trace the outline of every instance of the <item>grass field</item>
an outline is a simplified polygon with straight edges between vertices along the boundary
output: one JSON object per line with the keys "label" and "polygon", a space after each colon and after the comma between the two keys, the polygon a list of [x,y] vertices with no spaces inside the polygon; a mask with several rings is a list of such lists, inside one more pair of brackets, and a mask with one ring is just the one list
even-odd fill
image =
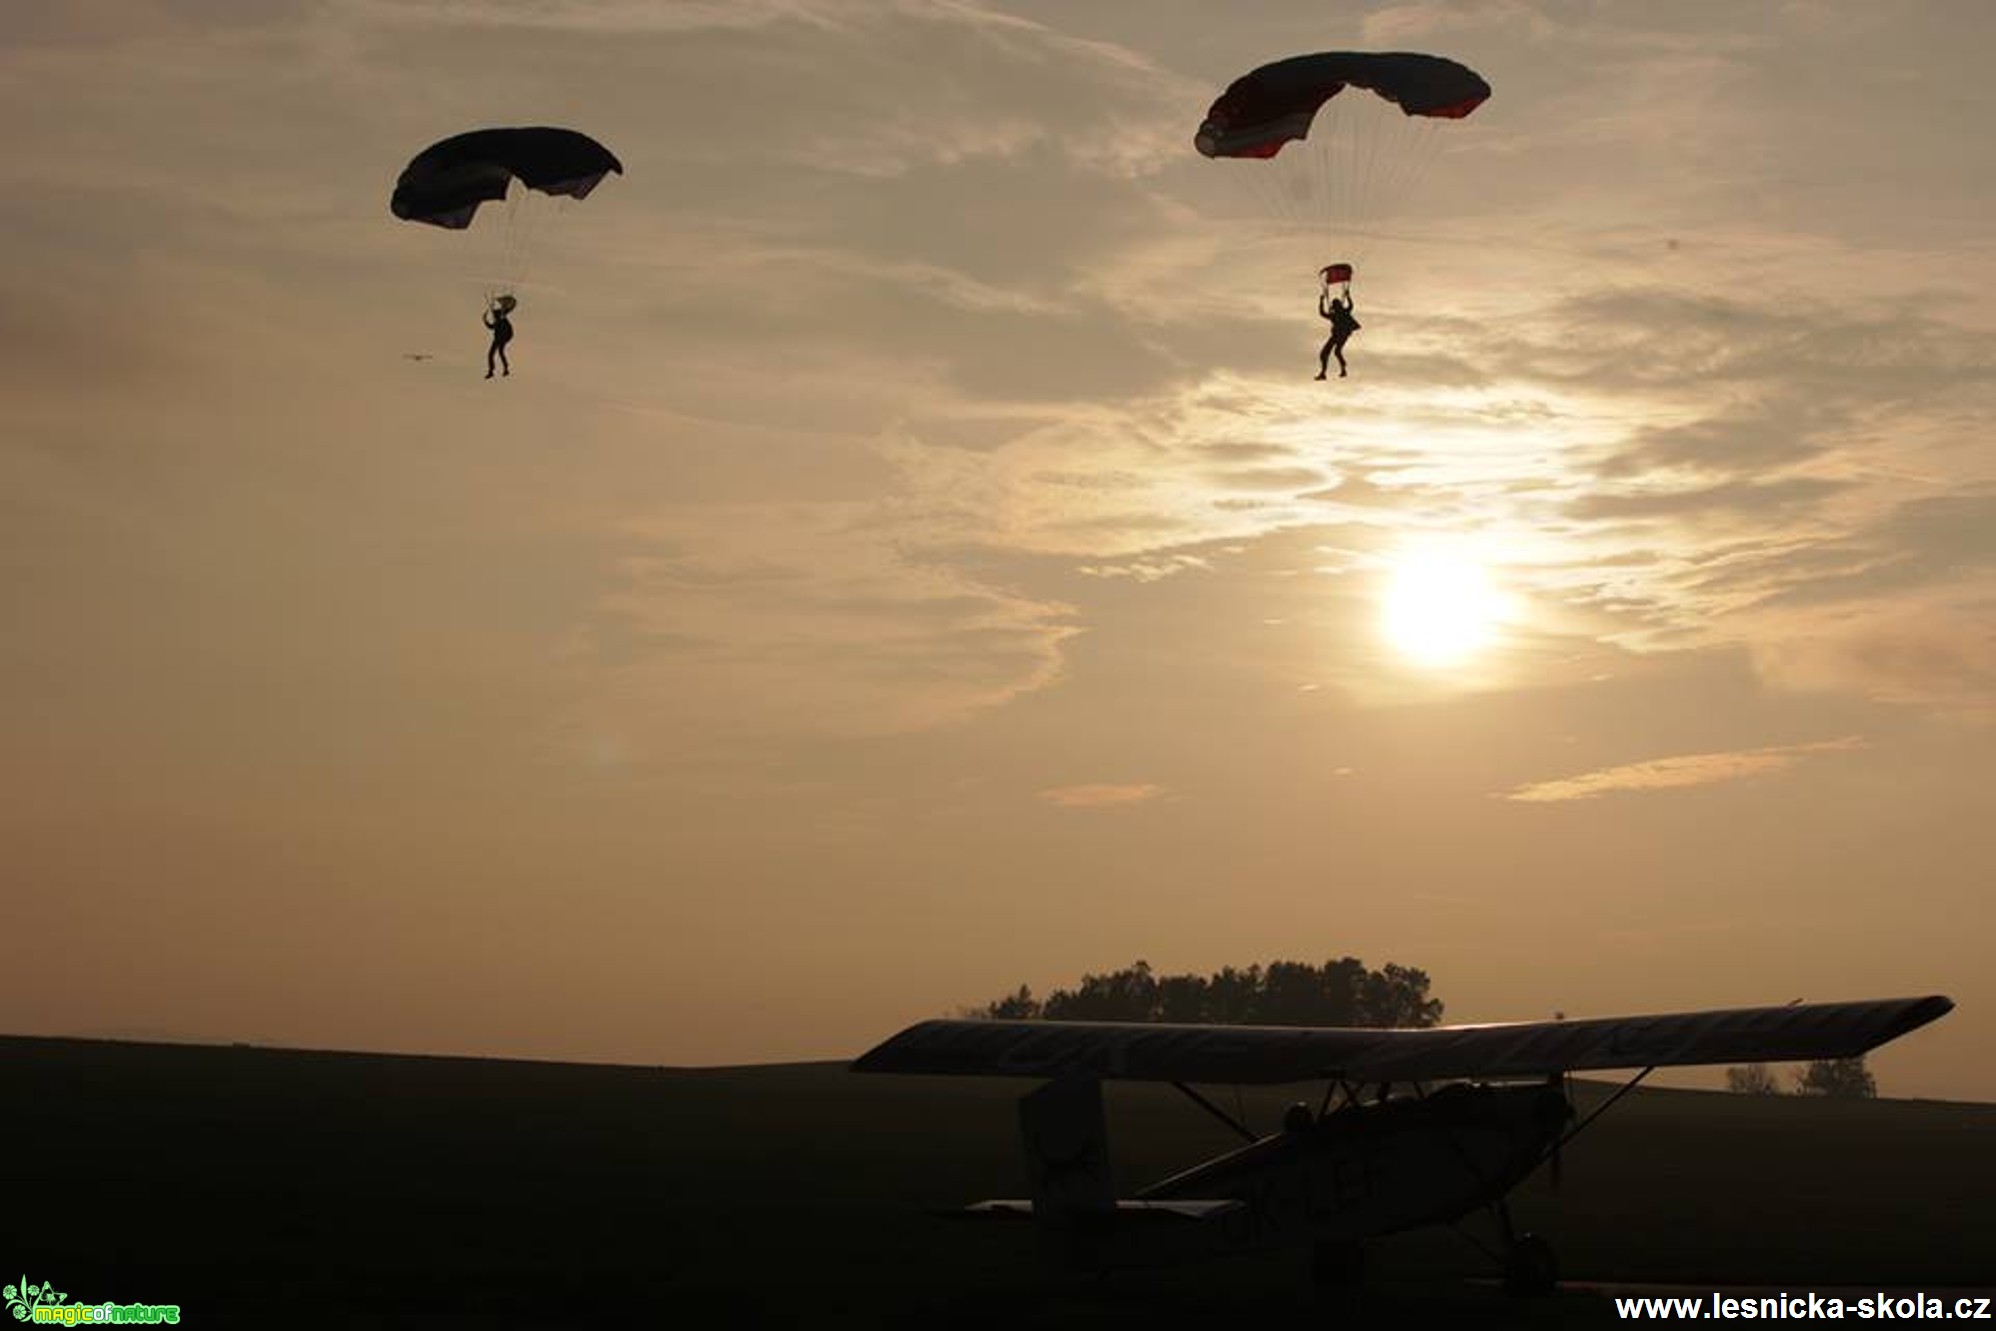
{"label": "grass field", "polygon": [[[8,1281],[48,1279],[77,1301],[180,1303],[186,1325],[580,1325],[608,1318],[651,1325],[697,1316],[701,1325],[1149,1325],[1258,1316],[1323,1321],[1297,1258],[1246,1258],[1046,1295],[1038,1289],[1029,1232],[935,1220],[927,1209],[1026,1191],[1012,1103],[1025,1086],[1001,1080],[859,1077],[834,1064],[683,1070],[3,1038],[0,1267]],[[1514,1198],[1520,1221],[1554,1240],[1566,1276],[1584,1281],[1772,1287],[1881,1286],[1996,1291],[1996,1106],[1922,1102],[1837,1102],[1646,1090],[1631,1095],[1572,1146],[1558,1195],[1537,1177]],[[1478,1282],[1485,1261],[1459,1236],[1439,1230],[1378,1245],[1366,1319],[1428,1312],[1566,1325],[1613,1319],[1604,1297],[1580,1291],[1519,1309]],[[1228,1146],[1226,1132],[1167,1088],[1111,1085],[1109,1108],[1118,1180],[1126,1190]],[[1271,1128],[1290,1091],[1247,1095],[1249,1122]]]}

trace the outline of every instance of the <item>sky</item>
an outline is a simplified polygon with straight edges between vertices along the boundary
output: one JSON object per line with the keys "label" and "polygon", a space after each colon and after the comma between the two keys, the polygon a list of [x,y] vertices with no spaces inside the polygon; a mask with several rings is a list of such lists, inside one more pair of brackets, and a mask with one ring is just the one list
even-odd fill
{"label": "sky", "polygon": [[[1871,1059],[1886,1094],[1996,1099],[1996,794],[1996,180],[1986,168],[1996,10],[1960,3],[1261,3],[843,0],[32,0],[0,7],[0,405],[0,836],[14,964],[0,974],[0,1028],[671,1065],[850,1057],[908,1022],[1143,960],[1168,973],[1348,955],[1426,969],[1450,1020],[1490,1021],[1947,992],[1959,1010]],[[1209,162],[1190,143],[1206,107],[1234,76],[1281,55],[1333,49],[1435,51],[1473,65],[1496,91],[1472,117],[1432,128],[1359,218],[1256,177],[1309,159]],[[394,177],[430,141],[507,123],[575,126],[612,147],[626,167],[579,204],[533,209],[509,378],[485,382],[479,314],[509,235],[500,204],[459,234],[391,217]],[[1318,267],[1358,262],[1351,378],[1316,383]],[[1404,128],[1350,101],[1350,142]]]}

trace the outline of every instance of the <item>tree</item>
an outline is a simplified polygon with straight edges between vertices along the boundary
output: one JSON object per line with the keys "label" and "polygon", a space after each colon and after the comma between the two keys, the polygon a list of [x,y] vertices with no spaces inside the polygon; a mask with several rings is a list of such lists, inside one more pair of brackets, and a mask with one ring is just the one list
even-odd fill
{"label": "tree", "polygon": [[1810,1063],[1796,1077],[1796,1090],[1798,1094],[1840,1098],[1875,1098],[1878,1092],[1875,1079],[1865,1066],[1863,1055],[1852,1058],[1819,1060]]}
{"label": "tree", "polygon": [[1256,1020],[1256,1007],[1261,986],[1261,967],[1253,964],[1244,971],[1228,966],[1213,974],[1206,984],[1208,1003],[1201,1021],[1220,1024],[1246,1024]]}
{"label": "tree", "polygon": [[1781,1094],[1779,1083],[1766,1063],[1753,1063],[1742,1066],[1726,1068],[1727,1089],[1732,1093],[1765,1096]]}
{"label": "tree", "polygon": [[1379,1027],[1430,1027],[1439,1023],[1443,1008],[1442,1000],[1429,998],[1430,978],[1423,970],[1387,963],[1382,970],[1367,975],[1362,992],[1359,1025]]}
{"label": "tree", "polygon": [[1101,975],[1085,975],[1076,990],[1056,990],[1048,996],[1043,1007],[1043,1016],[1054,1020],[1145,1022],[1154,1020],[1158,985],[1147,962],[1140,960],[1124,970]]}
{"label": "tree", "polygon": [[1188,974],[1162,977],[1157,986],[1157,1020],[1169,1023],[1197,1023],[1205,1020],[1209,1009],[1211,985],[1204,977]]}
{"label": "tree", "polygon": [[1022,984],[1016,993],[994,1001],[980,1009],[973,1010],[967,1015],[997,1020],[1038,1018],[1041,1014],[1041,1003],[1033,997],[1029,988]]}
{"label": "tree", "polygon": [[1352,1010],[1351,996],[1346,986],[1329,983],[1329,967],[1322,970],[1306,963],[1273,960],[1264,970],[1255,1017],[1258,1022],[1281,1025],[1303,1025],[1310,1024],[1351,1025]]}
{"label": "tree", "polygon": [[1430,1027],[1440,1022],[1443,1002],[1429,996],[1430,979],[1424,971],[1389,963],[1376,972],[1350,956],[1319,965],[1279,960],[1242,969],[1226,967],[1206,977],[1190,974],[1159,976],[1142,959],[1121,971],[1085,975],[1074,989],[1054,989],[1042,1003],[1027,988],[967,1012],[988,1019],[1048,1019],[1052,1020],[1383,1027]]}

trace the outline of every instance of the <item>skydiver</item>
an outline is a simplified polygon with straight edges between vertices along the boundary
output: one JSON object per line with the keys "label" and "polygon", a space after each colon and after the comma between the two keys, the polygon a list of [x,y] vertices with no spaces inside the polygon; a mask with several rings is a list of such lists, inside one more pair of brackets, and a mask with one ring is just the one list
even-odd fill
{"label": "skydiver", "polygon": [[509,315],[514,303],[510,297],[499,297],[494,300],[485,313],[483,323],[493,333],[488,351],[487,379],[493,378],[495,357],[501,367],[503,376],[510,376],[510,364],[507,358],[506,349],[514,334]]}
{"label": "skydiver", "polygon": [[1343,349],[1351,334],[1363,327],[1356,319],[1353,312],[1353,302],[1348,282],[1341,299],[1331,297],[1327,283],[1320,294],[1319,315],[1331,324],[1330,336],[1320,351],[1320,373],[1314,377],[1318,380],[1326,380],[1329,360],[1334,355],[1340,366],[1340,378],[1348,375]]}

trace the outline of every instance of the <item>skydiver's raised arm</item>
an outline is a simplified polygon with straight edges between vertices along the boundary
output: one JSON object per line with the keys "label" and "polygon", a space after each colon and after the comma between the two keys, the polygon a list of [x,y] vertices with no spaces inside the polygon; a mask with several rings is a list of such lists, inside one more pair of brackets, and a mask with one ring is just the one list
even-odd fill
{"label": "skydiver's raised arm", "polygon": [[1327,286],[1320,294],[1319,309],[1320,317],[1328,320],[1332,318],[1330,306],[1330,294]]}

